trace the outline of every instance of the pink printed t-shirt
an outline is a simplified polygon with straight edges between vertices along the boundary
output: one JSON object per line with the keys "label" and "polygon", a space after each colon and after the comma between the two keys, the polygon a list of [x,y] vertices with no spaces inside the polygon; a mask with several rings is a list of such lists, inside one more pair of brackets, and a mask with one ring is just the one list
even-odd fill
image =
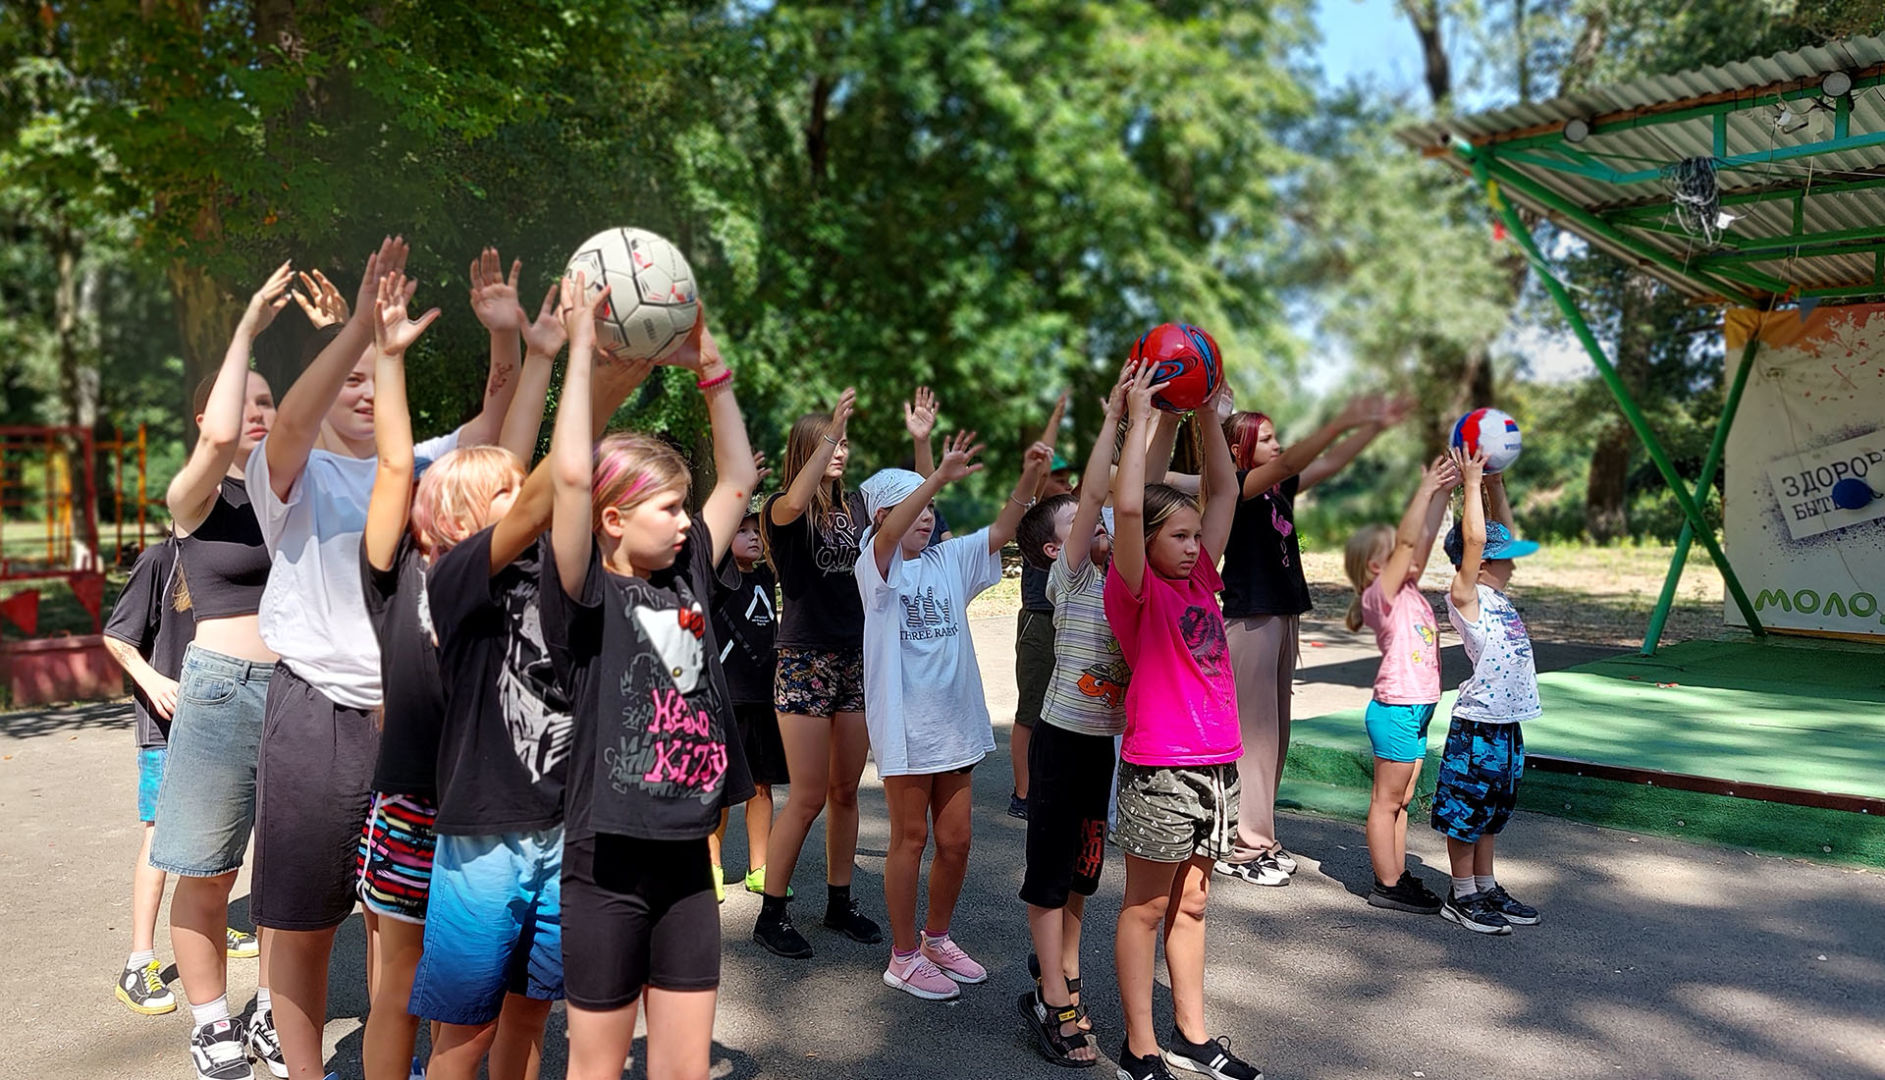
{"label": "pink printed t-shirt", "polygon": [[1409,579],[1391,600],[1385,596],[1377,577],[1360,595],[1363,624],[1374,631],[1382,660],[1374,685],[1374,699],[1384,704],[1409,705],[1437,703],[1442,695],[1436,613],[1414,580]]}
{"label": "pink printed t-shirt", "polygon": [[1234,680],[1226,642],[1224,621],[1216,595],[1224,586],[1209,553],[1200,556],[1190,577],[1182,582],[1164,578],[1145,568],[1142,597],[1135,598],[1115,566],[1108,570],[1104,588],[1105,613],[1132,673],[1125,700],[1126,722],[1122,752],[1124,760],[1144,766],[1203,766],[1237,761],[1242,752]]}

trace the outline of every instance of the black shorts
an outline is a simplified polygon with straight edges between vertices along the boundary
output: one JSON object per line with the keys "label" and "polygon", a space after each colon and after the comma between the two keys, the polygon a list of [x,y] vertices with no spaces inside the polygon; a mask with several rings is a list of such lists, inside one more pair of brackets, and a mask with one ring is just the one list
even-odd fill
{"label": "black shorts", "polygon": [[377,759],[380,729],[379,710],[340,706],[300,677],[284,662],[278,664],[269,684],[257,766],[254,860],[251,888],[251,916],[257,926],[290,931],[326,930],[348,919],[357,901],[355,869],[361,834],[371,807],[371,782]]}
{"label": "black shorts", "polygon": [[771,703],[734,704],[733,710],[741,742],[753,782],[762,785],[782,785],[790,782],[786,758],[776,712]]}
{"label": "black shorts", "polygon": [[706,838],[684,841],[653,841],[603,834],[565,844],[562,868],[563,977],[568,1002],[591,1011],[613,1010],[633,1003],[647,987],[685,992],[719,987],[721,931]]}
{"label": "black shorts", "polygon": [[1018,615],[1015,668],[1018,695],[1015,724],[1032,729],[1039,722],[1045,698],[1055,665],[1053,613],[1049,612],[1036,612],[1023,608]]}
{"label": "black shorts", "polygon": [[1115,746],[1113,737],[1076,733],[1047,722],[1035,726],[1028,750],[1029,785],[1025,872],[1019,898],[1031,905],[1052,909],[1064,908],[1072,892],[1089,897],[1096,891],[1103,864],[1109,806],[1115,766]]}

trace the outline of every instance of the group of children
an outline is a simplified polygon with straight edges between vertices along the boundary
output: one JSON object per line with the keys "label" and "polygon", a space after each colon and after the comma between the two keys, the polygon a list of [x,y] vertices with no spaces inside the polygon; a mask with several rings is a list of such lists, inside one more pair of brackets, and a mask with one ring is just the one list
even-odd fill
{"label": "group of children", "polygon": [[[991,526],[952,536],[933,509],[939,492],[984,468],[972,431],[930,446],[936,404],[923,392],[907,409],[915,469],[885,469],[846,489],[853,392],[792,426],[777,492],[765,499],[728,368],[703,318],[667,364],[693,374],[713,431],[713,490],[691,499],[689,463],[659,438],[601,428],[655,366],[596,349],[593,297],[579,276],[554,285],[533,319],[492,250],[471,264],[471,305],[492,339],[481,412],[449,435],[414,444],[403,359],[439,311],[411,318],[406,244],[394,237],[372,255],[352,306],[325,277],[278,270],[256,294],[199,406],[197,446],[168,493],[176,538],[139,562],[138,633],[115,634],[149,710],[171,715],[169,760],[155,786],[147,862],[180,878],[171,914],[199,1078],[244,1080],[253,1056],[277,1076],[317,1080],[333,933],[359,903],[367,913],[370,1008],[363,1053],[367,1079],[536,1077],[550,1002],[567,999],[570,1077],[618,1078],[644,1007],[650,1077],[705,1078],[719,976],[722,837],[731,807],[745,802],[749,891],[763,894],[752,937],[775,955],[804,959],[814,950],[787,913],[795,867],[811,824],[827,809],[825,927],[860,943],[883,938],[851,892],[862,767],[874,758],[890,814],[883,889],[891,941],[883,982],[925,1000],[949,1000],[990,975],[949,932],[969,863],[972,770],[995,746],[966,607],[1002,576],[1001,551],[1014,539],[1050,610],[1045,634],[1022,629],[1023,711],[1037,711],[1011,809],[1027,819],[1026,901],[1036,986],[1017,1003],[1046,1057],[1077,1068],[1099,1060],[1092,1021],[1080,1001],[1081,920],[1111,840],[1127,861],[1114,956],[1126,1021],[1119,1075],[1144,1080],[1178,1069],[1229,1080],[1261,1076],[1204,1023],[1204,917],[1212,875],[1285,885],[1295,864],[1272,835],[1299,615],[1309,608],[1291,518],[1294,494],[1345,465],[1403,406],[1364,398],[1305,443],[1284,450],[1260,413],[1200,423],[1200,474],[1168,470],[1179,418],[1155,409],[1151,367],[1121,370],[1076,492],[1046,429]],[[1517,723],[1538,710],[1523,626],[1501,591],[1518,554],[1502,489],[1476,458],[1435,463],[1397,533],[1369,530],[1349,546],[1350,572],[1386,657],[1367,725],[1379,759],[1369,834],[1379,905],[1435,910],[1405,864],[1405,821],[1439,688],[1434,616],[1415,584],[1455,480],[1467,487],[1448,611],[1477,667],[1453,716],[1434,814],[1454,864],[1446,917],[1489,934],[1539,918],[1492,879],[1492,839],[1509,817],[1523,753]],[[253,825],[252,912],[261,931],[262,990],[248,1019],[233,1017],[225,996],[226,904]],[[305,369],[279,407],[247,364],[251,342],[292,298],[317,326]],[[132,1007],[163,1011],[146,929],[118,988]],[[1152,1021],[1153,967],[1163,937],[1177,1020],[1162,1046]],[[548,455],[529,468],[556,357],[568,346]],[[420,1022],[431,1022],[429,1059],[412,1057]],[[921,866],[934,845],[920,922]]]}

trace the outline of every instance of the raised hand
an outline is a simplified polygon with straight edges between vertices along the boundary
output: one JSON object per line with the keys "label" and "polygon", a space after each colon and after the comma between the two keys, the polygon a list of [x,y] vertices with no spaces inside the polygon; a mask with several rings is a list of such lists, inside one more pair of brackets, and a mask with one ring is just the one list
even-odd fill
{"label": "raised hand", "polygon": [[1414,399],[1408,395],[1390,397],[1383,395],[1376,398],[1376,409],[1370,421],[1382,427],[1391,427],[1401,422],[1411,411],[1414,405]]}
{"label": "raised hand", "polygon": [[1131,383],[1126,392],[1127,408],[1131,422],[1138,423],[1149,417],[1153,409],[1152,398],[1169,383],[1152,383],[1155,367],[1151,364],[1144,364],[1135,371]]}
{"label": "raised hand", "polygon": [[595,338],[595,321],[606,303],[611,291],[610,287],[604,287],[592,298],[585,298],[586,276],[580,271],[562,278],[560,286],[560,303],[557,309],[568,341],[572,342],[572,349],[593,345]]}
{"label": "raised hand", "polygon": [[679,367],[699,373],[710,367],[724,364],[714,338],[707,324],[704,302],[698,304],[696,321],[681,345],[669,356],[659,361],[661,365]]}
{"label": "raised hand", "polygon": [[1042,441],[1036,441],[1028,447],[1024,454],[1024,476],[1043,476],[1051,465],[1054,452],[1052,446]]}
{"label": "raised hand", "polygon": [[241,322],[252,335],[258,334],[268,326],[287,303],[292,295],[289,287],[293,277],[290,263],[284,262],[251,297]]}
{"label": "raised hand", "polygon": [[1422,485],[1428,490],[1435,493],[1449,491],[1460,484],[1462,480],[1461,469],[1449,453],[1437,456],[1427,467],[1423,468]]}
{"label": "raised hand", "polygon": [[440,314],[440,308],[432,308],[415,320],[409,320],[407,306],[418,285],[400,273],[394,272],[381,275],[373,307],[375,343],[381,353],[388,356],[401,356],[421,336],[424,331]]}
{"label": "raised hand", "polygon": [[854,412],[857,393],[855,387],[847,387],[841,394],[831,414],[832,432],[827,436],[835,441],[844,438],[848,422]]}
{"label": "raised hand", "polygon": [[985,464],[974,460],[986,447],[976,441],[976,432],[965,431],[946,438],[943,445],[943,453],[936,470],[936,475],[940,475],[945,483],[953,483],[983,469]]}
{"label": "raised hand", "polygon": [[317,267],[311,272],[302,272],[297,275],[301,286],[292,293],[294,300],[301,308],[312,326],[317,329],[346,322],[351,314],[348,304],[338,289]]}
{"label": "raised hand", "polygon": [[373,312],[378,295],[380,277],[389,274],[403,274],[410,248],[400,236],[385,237],[378,249],[369,256],[352,312],[355,317],[364,317]]}
{"label": "raised hand", "polygon": [[522,329],[522,335],[528,354],[553,359],[568,341],[568,331],[558,314],[558,302],[562,284],[560,280],[551,284],[545,296],[536,319]]}
{"label": "raised hand", "polygon": [[508,279],[504,277],[499,253],[495,247],[486,247],[470,265],[470,303],[479,322],[492,332],[508,331],[521,332],[530,321],[528,315],[518,302],[517,285],[521,268],[521,260],[513,260]]}
{"label": "raised hand", "polygon": [[773,472],[765,463],[765,456],[764,451],[753,453],[753,462],[756,472],[755,488],[761,483]]}
{"label": "raised hand", "polygon": [[1474,483],[1483,479],[1487,462],[1484,446],[1477,449],[1469,456],[1463,447],[1453,447],[1448,451],[1453,463],[1465,483]]}
{"label": "raised hand", "polygon": [[919,386],[916,390],[912,401],[906,401],[903,405],[906,429],[914,440],[921,442],[930,439],[936,422],[938,411],[937,398],[927,386]]}

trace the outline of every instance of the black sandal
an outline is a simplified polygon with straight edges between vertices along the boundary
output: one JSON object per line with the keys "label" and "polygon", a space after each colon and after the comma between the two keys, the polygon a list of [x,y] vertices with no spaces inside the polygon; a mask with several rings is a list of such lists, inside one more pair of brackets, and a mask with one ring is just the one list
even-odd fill
{"label": "black sandal", "polygon": [[1071,1036],[1061,1034],[1061,1025],[1077,1021],[1082,1013],[1075,1005],[1061,1008],[1046,1005],[1035,993],[1024,992],[1017,1001],[1018,1010],[1022,1013],[1035,1037],[1039,1051],[1047,1060],[1056,1065],[1069,1068],[1087,1068],[1098,1064],[1098,1056],[1083,1060],[1073,1056],[1075,1051],[1095,1046],[1088,1034],[1080,1031]]}
{"label": "black sandal", "polygon": [[[1035,996],[1039,998],[1042,973],[1037,954],[1030,952],[1027,962],[1029,972],[1036,986]],[[1072,1007],[1077,1010],[1082,1032],[1091,1035],[1092,1025],[1085,1004],[1077,1001]],[[1081,994],[1082,980],[1079,976],[1067,980],[1069,995],[1075,997]]]}

